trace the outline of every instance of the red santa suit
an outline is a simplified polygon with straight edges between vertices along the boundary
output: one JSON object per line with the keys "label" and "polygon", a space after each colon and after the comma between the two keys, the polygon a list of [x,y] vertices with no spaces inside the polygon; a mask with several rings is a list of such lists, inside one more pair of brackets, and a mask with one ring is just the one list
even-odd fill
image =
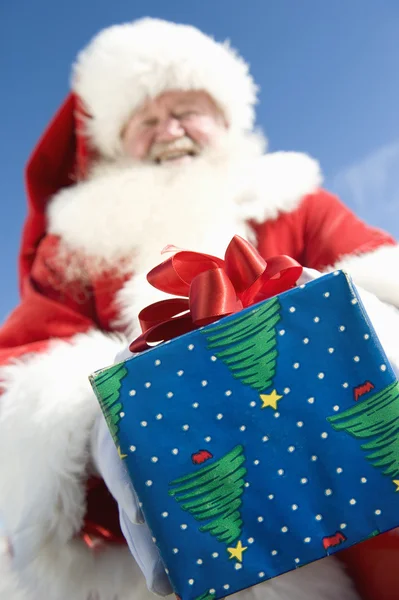
{"label": "red santa suit", "polygon": [[[294,153],[264,153],[262,137],[252,132],[256,90],[245,63],[226,46],[221,46],[191,27],[146,20],[104,30],[79,57],[74,72],[73,91],[52,121],[29,161],[26,173],[28,208],[19,261],[21,302],[0,330],[1,385],[0,412],[0,511],[10,535],[23,537],[32,527],[41,540],[33,561],[20,569],[20,582],[33,600],[69,600],[136,600],[152,596],[122,540],[114,503],[101,481],[95,477],[89,450],[90,431],[99,409],[86,378],[91,372],[113,362],[115,356],[138,331],[136,318],[140,308],[154,300],[152,288],[143,284],[143,274],[160,261],[160,251],[167,243],[220,256],[235,232],[250,239],[264,257],[287,253],[305,266],[323,271],[345,266],[358,284],[388,303],[399,308],[398,245],[391,236],[362,222],[336,198],[324,190],[318,163],[305,155]],[[143,100],[168,89],[206,89],[226,115],[229,127],[220,143],[185,166],[132,164],[120,155],[120,132],[127,118]],[[365,600],[393,599],[399,579],[393,567],[399,555],[399,536],[388,533],[341,554]],[[395,340],[387,340],[386,349],[391,360],[397,355]],[[256,598],[268,598],[265,585],[254,587]],[[316,589],[305,597],[325,600]],[[291,591],[274,597],[291,600]],[[345,578],[336,565],[335,577]],[[298,578],[290,591],[302,586]]]}

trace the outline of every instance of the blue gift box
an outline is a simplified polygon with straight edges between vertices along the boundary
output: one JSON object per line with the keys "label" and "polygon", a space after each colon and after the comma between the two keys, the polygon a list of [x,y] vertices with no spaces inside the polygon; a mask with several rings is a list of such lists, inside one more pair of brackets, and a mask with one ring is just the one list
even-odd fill
{"label": "blue gift box", "polygon": [[340,270],[151,349],[90,377],[120,454],[126,465],[176,594],[184,600],[221,598],[316,560],[398,525],[399,455],[399,385],[352,283]]}

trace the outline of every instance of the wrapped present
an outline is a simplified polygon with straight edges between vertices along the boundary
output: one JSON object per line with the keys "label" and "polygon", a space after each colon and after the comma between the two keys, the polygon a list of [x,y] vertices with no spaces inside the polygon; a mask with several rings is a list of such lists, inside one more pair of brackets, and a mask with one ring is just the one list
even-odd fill
{"label": "wrapped present", "polygon": [[[92,374],[91,381],[121,456],[124,460],[176,594],[184,600],[210,600],[221,598],[346,548],[398,525],[399,457],[399,386],[350,278],[340,270],[304,285],[293,287],[298,272],[276,270],[264,279],[265,264],[241,289],[230,272],[236,291],[232,296],[238,308],[217,298],[218,310],[233,313],[213,323],[215,310],[198,310],[199,318],[183,313],[177,325],[164,317],[176,309],[164,304],[159,322],[147,318],[144,336],[132,345],[140,350],[156,337],[173,338],[143,352],[124,362]],[[250,302],[263,291],[265,280],[272,281],[269,291],[273,297],[251,306]],[[277,289],[286,276],[287,292]],[[213,270],[224,269],[222,263],[211,266]],[[185,329],[189,332],[177,337],[172,335]]]}

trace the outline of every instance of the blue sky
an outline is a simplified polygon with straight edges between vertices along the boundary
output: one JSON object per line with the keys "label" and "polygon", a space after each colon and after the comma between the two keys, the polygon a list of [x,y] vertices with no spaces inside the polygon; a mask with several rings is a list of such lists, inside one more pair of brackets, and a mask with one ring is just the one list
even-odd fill
{"label": "blue sky", "polygon": [[25,216],[25,197],[23,183],[23,168],[29,154],[48,121],[68,91],[70,65],[79,49],[102,27],[148,15],[193,24],[219,39],[229,38],[250,64],[254,75],[261,88],[258,122],[268,135],[271,150],[279,149],[305,151],[320,160],[325,176],[326,186],[335,192],[363,218],[399,236],[399,185],[397,175],[399,168],[399,3],[395,0],[251,0],[204,0],[200,2],[176,0],[137,0],[133,2],[101,0],[70,0],[63,2],[48,0],[6,0],[0,6],[0,58],[1,78],[0,111],[0,195],[3,213],[0,226],[2,292],[0,296],[0,318],[6,315],[17,302],[16,260],[22,224]]}

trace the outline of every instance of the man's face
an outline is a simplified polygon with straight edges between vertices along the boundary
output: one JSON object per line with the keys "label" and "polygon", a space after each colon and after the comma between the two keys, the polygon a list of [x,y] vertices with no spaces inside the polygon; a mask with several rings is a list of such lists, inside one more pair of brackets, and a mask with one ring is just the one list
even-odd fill
{"label": "man's face", "polygon": [[170,91],[162,94],[156,98],[145,103],[133,116],[127,124],[122,133],[122,140],[125,153],[136,160],[145,160],[161,164],[168,162],[187,162],[191,160],[214,141],[221,131],[225,130],[227,125],[220,111],[207,93],[200,91]]}

